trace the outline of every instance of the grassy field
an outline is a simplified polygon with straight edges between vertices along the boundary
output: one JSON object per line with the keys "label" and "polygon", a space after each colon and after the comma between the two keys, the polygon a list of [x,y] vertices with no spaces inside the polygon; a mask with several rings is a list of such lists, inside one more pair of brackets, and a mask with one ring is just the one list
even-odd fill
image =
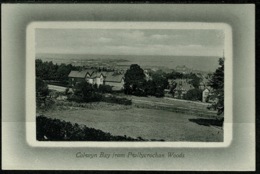
{"label": "grassy field", "polygon": [[206,112],[213,112],[206,109],[207,105],[209,105],[209,103],[196,102],[187,100],[182,100],[171,98],[158,98],[151,96],[145,97],[141,97],[130,95],[118,94],[118,96],[124,97],[130,99],[131,99],[135,102],[141,101],[148,102],[156,104],[159,103],[159,104],[163,104],[171,106],[171,105],[177,107],[182,107],[188,109],[193,109],[202,110]]}
{"label": "grassy field", "polygon": [[83,124],[89,127],[102,130],[102,131],[111,133],[113,135],[126,135],[132,137],[141,137],[145,139],[155,139],[159,140],[162,139],[166,141],[186,141],[209,142],[219,142],[223,141],[223,131],[221,127],[217,125],[214,125],[214,121],[211,119],[202,118],[197,116],[189,115],[162,110],[138,108],[132,106],[128,107],[113,104],[109,105],[102,103],[95,106],[96,107],[88,108],[71,107],[68,109],[57,109],[44,113],[45,116],[52,118],[56,118],[74,123]]}
{"label": "grassy field", "polygon": [[217,115],[217,111],[209,110],[208,111],[207,106],[211,104],[207,103],[197,102],[185,100],[181,100],[170,98],[158,98],[150,96],[146,97],[141,97],[126,95],[122,94],[118,94],[118,96],[126,98],[131,99],[133,104],[138,107],[140,108],[144,108],[155,109],[171,111],[186,114],[206,117],[209,118],[215,118]]}

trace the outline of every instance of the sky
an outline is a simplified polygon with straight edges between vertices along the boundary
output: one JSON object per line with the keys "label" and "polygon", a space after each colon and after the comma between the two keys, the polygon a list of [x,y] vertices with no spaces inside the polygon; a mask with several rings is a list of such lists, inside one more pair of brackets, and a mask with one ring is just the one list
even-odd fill
{"label": "sky", "polygon": [[36,41],[35,45],[36,49],[36,54],[42,53],[57,54],[83,54],[106,55],[149,55],[182,56],[222,56],[224,47],[224,32],[221,30],[191,30],[193,29],[185,30],[179,30],[173,29],[169,30],[161,29],[139,29],[93,29],[36,29]]}

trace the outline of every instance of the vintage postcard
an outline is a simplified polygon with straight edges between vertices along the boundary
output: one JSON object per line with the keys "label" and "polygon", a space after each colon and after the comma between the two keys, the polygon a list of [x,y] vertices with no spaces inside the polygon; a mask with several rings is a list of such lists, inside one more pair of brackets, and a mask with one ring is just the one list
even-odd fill
{"label": "vintage postcard", "polygon": [[121,22],[38,22],[30,24],[27,28],[27,46],[28,63],[31,67],[27,69],[27,78],[31,88],[27,88],[29,93],[36,91],[27,99],[35,103],[28,102],[28,108],[27,118],[34,121],[27,125],[27,139],[30,144],[38,146],[101,146],[130,147],[137,142],[139,147],[201,147],[221,147],[228,146],[232,139],[232,92],[232,32],[230,26],[220,23],[203,23]]}
{"label": "vintage postcard", "polygon": [[2,129],[2,169],[45,170],[123,170],[164,171],[255,171],[255,126],[254,39],[254,5],[211,5],[137,4],[133,5],[125,4],[86,4],[71,5],[65,4],[4,4],[2,14],[2,66],[3,70]]}

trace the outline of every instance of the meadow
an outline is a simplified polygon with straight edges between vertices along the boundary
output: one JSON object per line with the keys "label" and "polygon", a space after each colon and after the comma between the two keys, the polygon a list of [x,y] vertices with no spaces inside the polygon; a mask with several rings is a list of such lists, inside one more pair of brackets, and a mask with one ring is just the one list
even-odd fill
{"label": "meadow", "polygon": [[163,110],[142,108],[138,108],[133,106],[125,106],[113,104],[106,105],[108,104],[101,103],[89,108],[81,107],[73,107],[57,109],[45,112],[44,115],[50,118],[54,118],[74,123],[85,125],[88,127],[98,129],[116,136],[128,136],[134,138],[140,137],[144,139],[155,140],[173,141],[212,142],[223,142],[223,130],[221,126],[213,123],[215,119],[196,116],[188,114],[179,113]]}

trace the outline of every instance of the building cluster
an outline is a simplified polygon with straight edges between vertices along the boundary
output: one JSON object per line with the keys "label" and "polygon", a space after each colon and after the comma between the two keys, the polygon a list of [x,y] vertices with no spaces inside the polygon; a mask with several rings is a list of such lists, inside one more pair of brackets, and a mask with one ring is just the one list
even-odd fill
{"label": "building cluster", "polygon": [[112,90],[118,91],[116,90],[122,90],[124,87],[124,74],[122,74],[115,72],[99,72],[93,69],[84,69],[86,70],[78,71],[71,71],[68,77],[69,77],[69,82],[71,86],[75,86],[76,84],[80,82],[85,81],[93,85],[97,85],[98,87],[101,85],[108,85],[112,86]]}
{"label": "building cluster", "polygon": [[[99,71],[95,69],[83,69],[85,70],[77,71],[71,71],[68,77],[69,77],[69,82],[71,86],[75,86],[76,84],[80,82],[85,81],[93,85],[97,85],[98,87],[101,85],[107,85],[111,86],[113,91],[119,91],[124,89],[124,82],[125,84],[124,77],[125,71],[109,71],[111,72],[103,71]],[[191,82],[192,79],[168,79],[169,86],[168,87],[165,91],[166,96],[172,97],[174,98],[183,99],[185,95],[190,90],[194,89],[194,87]],[[202,102],[210,102],[209,100],[210,96],[212,93],[212,88],[209,87],[208,84],[210,77],[201,75],[203,76],[199,77],[202,79],[199,86],[199,89],[202,90]],[[149,72],[150,69],[144,69],[145,77],[147,81],[152,79]],[[185,69],[179,69],[183,74],[184,70],[186,73],[190,72],[188,68],[188,71],[185,66],[181,66]],[[174,95],[169,94],[171,93],[172,91]]]}
{"label": "building cluster", "polygon": [[176,87],[174,89],[174,96],[172,97],[176,98],[180,98],[182,99],[183,97],[189,90],[194,89],[193,85],[190,83],[191,79],[176,79],[175,81]]}
{"label": "building cluster", "polygon": [[[191,79],[168,79],[169,86],[168,89],[165,89],[165,92],[167,96],[171,96],[170,93],[171,92],[173,92],[173,96],[171,97],[178,99],[183,99],[185,95],[190,90],[195,89],[193,85],[191,83]],[[199,89],[202,90],[202,102],[215,102],[210,99],[212,94],[213,90],[208,84],[208,80],[203,78],[200,84]]]}
{"label": "building cluster", "polygon": [[209,82],[210,76],[208,75],[205,76],[201,75],[201,80],[199,88],[200,89],[203,91],[202,94],[202,102],[215,102],[210,98],[213,98],[209,96],[211,96],[213,92],[213,88],[209,86]]}

